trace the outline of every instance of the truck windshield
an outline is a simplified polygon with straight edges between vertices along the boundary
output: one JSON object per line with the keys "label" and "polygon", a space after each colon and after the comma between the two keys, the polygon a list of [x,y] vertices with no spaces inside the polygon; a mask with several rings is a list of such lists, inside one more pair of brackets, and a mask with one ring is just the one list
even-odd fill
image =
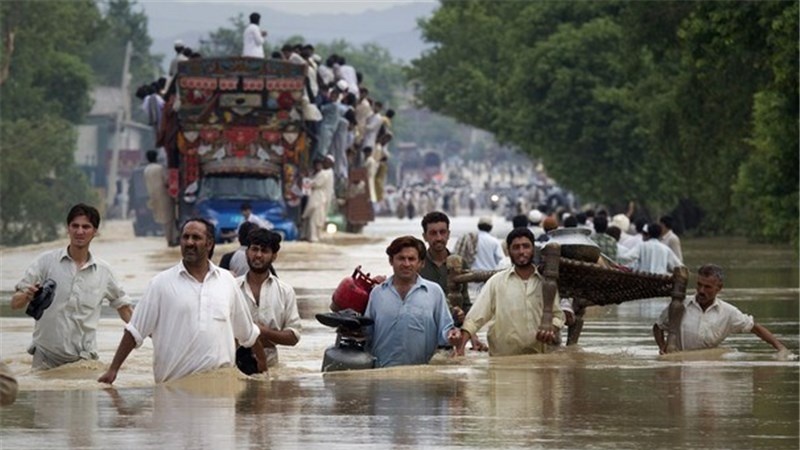
{"label": "truck windshield", "polygon": [[280,182],[277,178],[261,177],[223,176],[208,176],[202,179],[202,183],[199,195],[201,199],[227,199],[242,200],[244,199],[282,201],[282,191]]}

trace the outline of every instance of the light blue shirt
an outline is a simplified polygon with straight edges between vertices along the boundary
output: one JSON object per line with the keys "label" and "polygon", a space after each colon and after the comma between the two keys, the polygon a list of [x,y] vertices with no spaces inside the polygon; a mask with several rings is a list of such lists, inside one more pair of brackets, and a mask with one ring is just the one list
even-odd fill
{"label": "light blue shirt", "polygon": [[403,300],[393,285],[393,276],[371,290],[365,316],[374,320],[369,341],[370,351],[377,359],[377,367],[387,367],[401,365],[427,364],[439,345],[448,345],[447,333],[454,326],[444,293],[439,285],[418,276],[416,282]]}

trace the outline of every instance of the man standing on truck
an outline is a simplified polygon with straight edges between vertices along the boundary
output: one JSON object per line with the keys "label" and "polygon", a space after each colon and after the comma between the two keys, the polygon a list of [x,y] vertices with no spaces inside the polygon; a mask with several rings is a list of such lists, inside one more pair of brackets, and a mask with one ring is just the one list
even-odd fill
{"label": "man standing on truck", "polygon": [[243,33],[243,51],[242,56],[247,57],[260,58],[264,59],[264,51],[263,47],[267,33],[265,30],[261,30],[259,24],[261,15],[255,12],[249,15],[250,23],[245,29]]}

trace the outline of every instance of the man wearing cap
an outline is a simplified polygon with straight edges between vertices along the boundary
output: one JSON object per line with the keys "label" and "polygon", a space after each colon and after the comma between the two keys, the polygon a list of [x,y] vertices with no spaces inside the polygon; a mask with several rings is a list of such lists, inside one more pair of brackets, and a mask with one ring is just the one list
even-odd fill
{"label": "man wearing cap", "polygon": [[535,239],[537,239],[545,234],[545,230],[540,225],[544,217],[543,213],[537,209],[534,209],[529,212],[528,216],[529,228],[533,234]]}
{"label": "man wearing cap", "polygon": [[243,33],[243,49],[242,56],[256,58],[264,58],[264,49],[263,47],[267,33],[265,30],[261,30],[259,25],[260,19],[260,14],[254,12],[249,15],[250,24],[245,29]]}
{"label": "man wearing cap", "polygon": [[107,300],[124,322],[128,323],[132,314],[130,300],[118,282],[107,263],[90,254],[89,246],[96,234],[100,221],[99,212],[93,206],[78,204],[71,208],[67,217],[67,230],[70,241],[68,247],[43,253],[27,269],[22,279],[16,286],[16,293],[11,296],[11,309],[19,309],[27,306],[34,297],[40,285],[48,278],[54,280],[57,285],[52,303],[35,324],[32,343],[28,350],[33,356],[33,369],[47,369],[84,359],[98,359],[96,348],[96,333],[103,301]]}
{"label": "man wearing cap", "polygon": [[620,231],[620,237],[618,241],[619,244],[626,248],[631,248],[640,242],[634,236],[629,233],[630,225],[630,218],[625,214],[621,213],[613,216],[611,222],[609,223],[609,227],[617,227]]}

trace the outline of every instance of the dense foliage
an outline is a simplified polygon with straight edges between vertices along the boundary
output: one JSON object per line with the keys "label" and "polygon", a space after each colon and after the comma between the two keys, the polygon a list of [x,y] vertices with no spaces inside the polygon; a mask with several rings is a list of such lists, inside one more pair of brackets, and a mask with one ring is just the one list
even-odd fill
{"label": "dense foliage", "polygon": [[445,1],[430,19],[419,22],[425,38],[434,47],[411,65],[410,76],[422,85],[419,96],[429,108],[488,131],[543,160],[552,176],[584,198],[620,206],[633,199],[654,214],[673,211],[681,226],[694,227],[699,232],[742,232],[754,237],[798,243],[798,2],[778,1],[748,2],[601,2]]}
{"label": "dense foliage", "polygon": [[81,201],[96,204],[98,199],[74,161],[77,135],[75,125],[82,123],[91,106],[90,92],[93,85],[101,84],[119,85],[126,41],[132,38],[135,51],[131,70],[136,78],[152,77],[154,60],[148,55],[150,43],[144,16],[131,10],[135,4],[126,0],[113,0],[103,4],[108,9],[102,12],[95,1],[77,0],[66,2],[0,1],[0,29],[2,40],[0,59],[0,191],[0,245],[12,245],[55,239],[70,205]]}

